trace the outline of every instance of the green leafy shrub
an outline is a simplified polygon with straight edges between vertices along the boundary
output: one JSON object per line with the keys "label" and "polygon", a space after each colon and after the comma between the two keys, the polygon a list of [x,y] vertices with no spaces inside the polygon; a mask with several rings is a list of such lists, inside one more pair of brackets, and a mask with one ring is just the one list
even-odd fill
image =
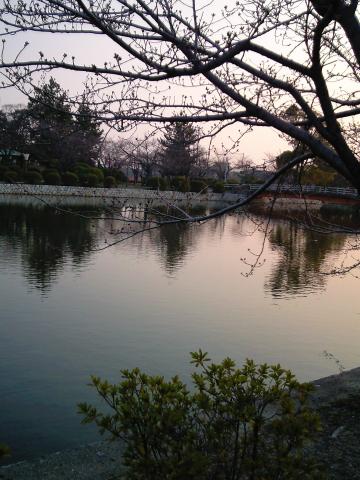
{"label": "green leafy shrub", "polygon": [[116,185],[116,179],[112,176],[106,176],[104,180],[104,187],[107,188],[114,188]]}
{"label": "green leafy shrub", "polygon": [[12,170],[6,170],[4,174],[4,179],[6,182],[13,183],[17,182],[19,178],[17,172]]}
{"label": "green leafy shrub", "polygon": [[87,403],[79,404],[79,411],[84,416],[83,423],[95,422],[102,433],[110,432],[112,436],[125,442],[124,463],[128,470],[126,478],[140,480],[223,480],[322,479],[313,459],[302,448],[319,430],[318,416],[309,409],[307,402],[311,385],[299,383],[292,374],[279,366],[257,365],[248,359],[242,368],[237,368],[229,357],[219,364],[212,363],[201,350],[192,354],[192,361],[198,370],[192,376],[194,387],[193,392],[176,376],[169,381],[160,376],[148,376],[138,369],[122,371],[122,381],[118,384],[112,384],[92,376],[92,384],[113,413],[103,413]]}
{"label": "green leafy shrub", "polygon": [[146,182],[146,186],[153,189],[158,189],[162,191],[164,191],[167,189],[168,185],[166,179],[162,177],[149,177]]}
{"label": "green leafy shrub", "polygon": [[225,191],[225,189],[224,182],[220,181],[215,181],[212,186],[213,192],[216,193],[224,193]]}
{"label": "green leafy shrub", "polygon": [[184,193],[189,191],[190,189],[190,183],[188,178],[184,176],[176,176],[171,179],[171,184],[175,190],[179,191]]}
{"label": "green leafy shrub", "polygon": [[25,171],[24,178],[25,182],[29,184],[42,184],[43,182],[43,178],[41,174],[37,171],[35,170],[31,170],[26,172]]}
{"label": "green leafy shrub", "polygon": [[207,191],[207,183],[202,180],[198,179],[192,179],[190,182],[190,191],[193,192],[199,192],[206,193]]}
{"label": "green leafy shrub", "polygon": [[60,185],[61,183],[61,177],[58,171],[54,170],[45,170],[43,173],[44,183],[48,185]]}
{"label": "green leafy shrub", "polygon": [[70,172],[68,171],[64,173],[62,177],[63,183],[62,181],[63,185],[70,186],[77,186],[79,183],[79,179],[77,175],[73,172]]}

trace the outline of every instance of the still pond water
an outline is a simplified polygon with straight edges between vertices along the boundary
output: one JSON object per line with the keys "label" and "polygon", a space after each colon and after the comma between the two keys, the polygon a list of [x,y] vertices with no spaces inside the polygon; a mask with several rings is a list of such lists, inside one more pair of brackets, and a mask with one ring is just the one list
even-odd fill
{"label": "still pond water", "polygon": [[[94,428],[81,425],[76,410],[77,401],[95,401],[95,394],[87,385],[90,373],[116,380],[120,369],[137,366],[151,373],[159,373],[169,376],[179,372],[185,380],[189,378],[189,351],[200,348],[208,350],[215,361],[229,355],[240,363],[248,356],[259,362],[278,362],[294,371],[301,380],[314,379],[337,372],[336,364],[323,355],[324,350],[332,353],[347,369],[360,365],[360,279],[350,274],[344,277],[323,275],[342,260],[344,248],[349,238],[336,235],[319,235],[281,220],[271,221],[271,232],[267,240],[246,215],[229,216],[202,225],[167,228],[145,233],[103,251],[96,251],[116,227],[110,220],[90,220],[60,213],[35,201],[1,198],[0,203],[0,274],[1,278],[0,349],[0,439],[13,449],[13,462],[99,439]],[[250,277],[248,263],[252,263],[263,246],[264,250],[261,266]]]}

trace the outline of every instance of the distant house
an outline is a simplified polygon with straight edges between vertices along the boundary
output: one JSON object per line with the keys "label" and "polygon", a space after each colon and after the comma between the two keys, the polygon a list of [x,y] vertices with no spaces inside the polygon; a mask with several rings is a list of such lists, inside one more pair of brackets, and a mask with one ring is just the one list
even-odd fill
{"label": "distant house", "polygon": [[[219,173],[217,168],[211,166],[207,169],[206,173],[206,177],[210,179],[219,180]],[[223,180],[222,177],[221,180]]]}
{"label": "distant house", "polygon": [[134,163],[131,165],[125,165],[120,169],[124,174],[127,178],[130,183],[135,183],[144,180],[149,177],[158,177],[162,176],[161,169],[155,165],[145,171],[144,167],[139,163]]}
{"label": "distant house", "polygon": [[29,158],[30,154],[28,153],[23,153],[15,150],[9,149],[0,149],[0,163],[5,163],[9,165],[18,165],[23,167],[27,165]]}
{"label": "distant house", "polygon": [[273,171],[269,171],[262,169],[254,167],[249,167],[251,168],[237,169],[232,170],[231,175],[235,177],[235,176],[239,179],[241,183],[259,183],[264,182],[270,178],[274,173]]}

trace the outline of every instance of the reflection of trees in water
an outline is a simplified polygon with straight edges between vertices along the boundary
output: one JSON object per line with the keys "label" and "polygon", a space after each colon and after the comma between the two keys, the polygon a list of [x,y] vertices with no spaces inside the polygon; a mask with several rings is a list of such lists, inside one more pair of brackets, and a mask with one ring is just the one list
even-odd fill
{"label": "reflection of trees in water", "polygon": [[269,242],[271,246],[279,255],[279,259],[274,265],[269,278],[265,286],[265,290],[270,290],[274,296],[281,296],[285,294],[292,294],[301,293],[309,289],[313,290],[324,288],[326,279],[322,272],[330,255],[338,252],[343,248],[346,238],[344,235],[332,234],[319,234],[310,230],[305,229],[294,223],[277,223],[273,228],[269,236]]}
{"label": "reflection of trees in water", "polygon": [[[25,278],[29,283],[45,293],[49,290],[66,264],[71,264],[77,268],[89,261],[90,251],[101,245],[111,244],[118,236],[118,230],[124,227],[124,223],[117,221],[120,213],[128,218],[141,218],[144,205],[137,203],[127,205],[126,210],[114,208],[93,208],[89,211],[89,206],[76,206],[75,211],[90,217],[95,216],[95,220],[83,218],[75,215],[58,213],[54,209],[35,202],[27,203],[17,203],[7,202],[0,204],[0,253],[2,265],[13,261],[15,255],[20,257]],[[161,256],[166,271],[171,274],[180,268],[188,254],[194,250],[201,235],[218,234],[223,232],[225,219],[221,218],[201,226],[185,224],[163,227],[153,231],[143,233],[126,242],[126,248],[136,248],[141,255],[146,255],[150,244]],[[198,207],[192,214],[203,214],[206,207]],[[124,248],[121,242],[118,248]]]}
{"label": "reflection of trees in water", "polygon": [[29,282],[44,292],[49,290],[57,275],[63,268],[64,264],[70,261],[75,265],[79,266],[85,262],[88,257],[90,249],[94,247],[95,241],[95,234],[91,230],[91,221],[68,214],[56,214],[52,208],[17,205],[8,205],[0,205],[0,229],[1,249],[0,254],[2,263],[6,262],[8,255],[16,251],[20,252],[25,275]]}
{"label": "reflection of trees in water", "polygon": [[163,227],[157,231],[159,233],[155,236],[151,234],[151,239],[156,243],[157,249],[164,262],[164,267],[167,273],[171,275],[183,265],[184,261],[188,254],[194,251],[198,237],[200,234],[198,227],[187,224],[179,224],[181,225]]}
{"label": "reflection of trees in water", "polygon": [[[97,217],[96,221],[69,214],[56,214],[53,208],[9,203],[0,205],[0,248],[1,261],[3,265],[12,260],[15,254],[21,258],[25,276],[28,282],[44,292],[48,291],[66,264],[71,264],[77,268],[86,263],[90,257],[90,252],[108,237],[110,243],[117,238],[117,229],[123,225],[114,218],[118,218],[116,210],[94,209],[90,213],[88,207],[77,207],[76,211]],[[272,268],[272,272],[265,286],[274,295],[299,293],[307,289],[322,288],[326,282],[321,270],[329,255],[344,248],[345,236],[333,235],[320,235],[295,225],[274,219],[272,232],[269,238],[270,245],[279,255],[279,260]],[[126,241],[126,249],[136,249],[139,255],[144,256],[155,251],[161,259],[161,264],[168,274],[172,275],[184,265],[186,258],[195,251],[201,239],[205,238],[207,242],[220,238],[226,233],[232,236],[249,236],[257,227],[244,215],[235,215],[230,217],[223,216],[200,225],[184,223],[147,231]],[[129,216],[139,217],[139,213],[134,204],[134,212],[130,211]],[[255,217],[256,221],[262,221],[263,217]],[[123,249],[125,244],[120,244],[118,248]]]}
{"label": "reflection of trees in water", "polygon": [[[162,260],[162,264],[169,275],[173,275],[180,267],[184,265],[185,260],[190,254],[194,252],[201,238],[205,236],[210,240],[213,235],[223,235],[225,228],[226,217],[224,216],[212,220],[201,225],[185,223],[176,225],[164,226],[159,229],[148,232],[143,236],[141,244],[141,249],[146,249],[147,238],[155,248]],[[191,210],[191,215],[204,214],[206,210],[205,207],[200,210],[200,206],[196,211]]]}

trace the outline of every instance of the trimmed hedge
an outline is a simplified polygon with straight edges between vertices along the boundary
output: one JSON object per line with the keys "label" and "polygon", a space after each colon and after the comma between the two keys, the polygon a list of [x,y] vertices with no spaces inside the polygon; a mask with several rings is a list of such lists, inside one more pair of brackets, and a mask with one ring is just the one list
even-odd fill
{"label": "trimmed hedge", "polygon": [[44,171],[43,174],[45,184],[50,185],[61,185],[62,181],[60,174],[55,170],[46,170],[48,171]]}
{"label": "trimmed hedge", "polygon": [[127,183],[128,179],[126,175],[120,170],[115,168],[104,168],[103,171],[105,177],[106,177],[110,176],[115,178],[118,184],[119,183]]}
{"label": "trimmed hedge", "polygon": [[90,187],[95,187],[99,186],[100,181],[99,176],[95,173],[90,173],[85,176],[85,181],[87,186]]}
{"label": "trimmed hedge", "polygon": [[207,183],[202,180],[196,179],[192,179],[190,182],[190,191],[193,192],[198,192],[206,193],[207,191],[208,186]]}
{"label": "trimmed hedge", "polygon": [[224,193],[225,191],[225,189],[224,182],[220,181],[215,181],[212,186],[213,192],[216,193]]}
{"label": "trimmed hedge", "polygon": [[64,173],[62,177],[63,183],[62,181],[63,185],[70,186],[77,186],[79,183],[79,179],[77,175],[75,173],[67,171],[67,172]]}
{"label": "trimmed hedge", "polygon": [[185,193],[185,192],[189,192],[190,188],[190,183],[188,178],[184,176],[176,176],[171,179],[171,185],[173,186],[175,190]]}
{"label": "trimmed hedge", "polygon": [[104,180],[104,172],[99,168],[94,167],[90,167],[88,173],[90,175],[96,175],[98,178],[98,183],[102,183]]}
{"label": "trimmed hedge", "polygon": [[165,178],[161,177],[149,177],[146,182],[146,186],[155,190],[156,189],[158,189],[162,191],[166,190],[168,186],[168,184]]}
{"label": "trimmed hedge", "polygon": [[112,176],[106,176],[104,180],[104,187],[107,188],[114,188],[116,185],[116,179]]}
{"label": "trimmed hedge", "polygon": [[43,182],[43,178],[41,174],[37,171],[33,170],[29,170],[31,171],[25,172],[24,177],[25,182],[29,184],[42,184]]}
{"label": "trimmed hedge", "polygon": [[17,182],[19,179],[18,173],[16,171],[10,170],[8,170],[4,172],[4,176],[3,177],[6,182],[13,183]]}

